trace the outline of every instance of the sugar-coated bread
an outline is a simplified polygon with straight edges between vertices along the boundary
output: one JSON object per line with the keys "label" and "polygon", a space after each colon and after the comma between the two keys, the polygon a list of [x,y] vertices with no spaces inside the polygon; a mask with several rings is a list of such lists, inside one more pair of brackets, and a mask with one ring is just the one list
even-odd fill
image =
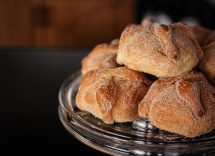
{"label": "sugar-coated bread", "polygon": [[214,87],[210,84],[202,74],[197,72],[192,72],[179,76],[166,78],[162,78],[154,82],[151,86],[148,92],[144,98],[140,103],[138,110],[141,117],[148,117],[151,123],[155,126],[159,128],[173,133],[177,133],[187,137],[196,137],[207,133],[211,131],[215,128],[215,91]]}
{"label": "sugar-coated bread", "polygon": [[120,67],[116,68],[102,69],[93,70],[88,72],[84,75],[76,97],[77,107],[82,110],[89,112],[95,116],[101,119],[108,124],[112,124],[115,122],[123,122],[132,121],[138,118],[138,104],[143,98],[147,92],[151,84],[151,82],[145,77],[143,73],[136,72],[125,67]]}
{"label": "sugar-coated bread", "polygon": [[126,65],[131,69],[147,73],[154,75],[158,77],[162,77],[177,76],[190,71],[196,66],[199,61],[203,56],[203,53],[190,27],[186,25],[181,23],[177,23],[169,25],[154,23],[149,21],[145,21],[144,26],[138,25],[131,25],[126,28],[123,32],[120,38],[118,51],[117,56],[117,63]]}

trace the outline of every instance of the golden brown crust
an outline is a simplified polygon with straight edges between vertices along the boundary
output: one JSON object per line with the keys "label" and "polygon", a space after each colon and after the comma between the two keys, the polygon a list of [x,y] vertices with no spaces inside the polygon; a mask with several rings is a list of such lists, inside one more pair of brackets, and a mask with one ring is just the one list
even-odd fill
{"label": "golden brown crust", "polygon": [[140,102],[138,110],[141,117],[148,117],[152,124],[157,127],[171,132],[176,133],[183,135],[187,137],[195,137],[209,132],[215,128],[215,91],[214,87],[209,84],[205,78],[201,73],[192,72],[176,77],[172,77],[160,79],[153,83],[150,88],[144,99]]}
{"label": "golden brown crust", "polygon": [[108,79],[107,79],[99,83],[103,83],[102,85],[98,87],[98,89],[96,93],[96,99],[99,109],[100,110],[102,115],[102,119],[103,119],[108,123],[113,123],[114,121],[111,110],[112,110],[112,106],[114,105],[116,97],[116,86],[112,77]]}
{"label": "golden brown crust", "polygon": [[190,81],[185,79],[186,80],[181,79],[183,80],[179,80],[176,84],[176,91],[178,95],[179,98],[189,105],[189,106],[192,110],[193,114],[197,117],[202,117],[204,113],[204,109],[201,103],[200,96],[200,90],[198,85],[195,81],[193,82]]}
{"label": "golden brown crust", "polygon": [[79,109],[87,111],[91,113],[95,116],[103,120],[106,124],[111,124],[115,122],[123,122],[132,121],[138,118],[138,103],[142,100],[151,84],[151,82],[145,77],[143,73],[136,72],[125,67],[117,67],[119,68],[105,69],[99,69],[91,71],[85,74],[83,78],[76,97],[76,102]]}
{"label": "golden brown crust", "polygon": [[212,42],[208,45],[204,47],[203,46],[204,55],[203,59],[200,61],[199,65],[198,65],[200,69],[205,75],[208,79],[209,80],[214,84],[215,84],[215,41]]}
{"label": "golden brown crust", "polygon": [[82,61],[82,74],[88,73],[87,72],[95,69],[104,68],[113,68],[118,67],[118,64],[116,62],[116,55],[118,48],[118,44],[119,40],[118,39],[114,39],[109,45],[107,44],[100,44],[95,47]]}
{"label": "golden brown crust", "polygon": [[[192,30],[189,26],[182,23],[178,23],[174,24],[174,26],[175,30],[179,30],[184,33],[185,33],[187,37],[188,37],[191,42],[192,44],[193,42],[194,49],[191,49],[194,50],[195,53],[196,51],[196,54],[199,60],[201,60],[202,59],[204,55],[202,50]],[[178,44],[180,45],[178,46],[182,48],[183,47],[183,43],[182,45]],[[178,38],[177,35],[174,37]],[[185,46],[189,46],[188,44]],[[178,35],[180,35],[179,33]]]}
{"label": "golden brown crust", "polygon": [[169,25],[157,24],[158,23],[153,23],[148,26],[132,25],[126,28],[123,32],[120,39],[118,52],[117,55],[117,63],[126,65],[130,68],[135,70],[140,71],[154,75],[160,77],[175,76],[180,75],[193,69],[193,67],[197,65],[198,61],[203,57],[203,53],[197,41],[194,36],[192,31],[190,27],[181,23],[177,23]]}

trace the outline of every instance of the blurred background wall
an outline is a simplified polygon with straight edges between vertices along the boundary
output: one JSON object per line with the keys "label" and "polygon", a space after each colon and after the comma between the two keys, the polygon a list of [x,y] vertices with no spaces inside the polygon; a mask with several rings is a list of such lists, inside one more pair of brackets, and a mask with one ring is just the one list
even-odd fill
{"label": "blurred background wall", "polygon": [[0,0],[0,45],[6,45],[8,46],[13,45],[26,46],[71,47],[88,47],[101,42],[108,42],[114,38],[119,37],[122,30],[126,25],[133,22],[134,16],[134,0]]}
{"label": "blurred background wall", "polygon": [[182,20],[200,24],[210,28],[215,28],[214,22],[215,8],[215,0],[0,0],[0,46],[16,46],[51,47],[66,47],[85,48],[92,47],[99,43],[105,42],[109,42],[113,39],[119,37],[125,26],[131,23],[140,23],[143,17],[148,16],[153,16],[158,19],[162,19],[168,22],[176,22]]}

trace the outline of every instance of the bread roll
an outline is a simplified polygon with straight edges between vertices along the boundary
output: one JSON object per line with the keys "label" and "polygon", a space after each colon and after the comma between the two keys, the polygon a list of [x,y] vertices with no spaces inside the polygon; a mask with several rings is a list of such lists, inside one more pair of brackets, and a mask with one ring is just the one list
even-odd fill
{"label": "bread roll", "polygon": [[119,68],[107,69],[99,69],[91,71],[85,74],[83,78],[77,94],[76,99],[77,107],[82,110],[89,112],[95,116],[101,119],[108,124],[112,124],[115,122],[123,122],[132,121],[138,118],[138,105],[145,95],[151,83],[143,74],[126,68],[127,67],[117,67]]}
{"label": "bread roll", "polygon": [[159,128],[173,133],[177,133],[184,136],[193,138],[212,131],[215,127],[215,91],[214,87],[210,85],[203,75],[200,73],[195,72],[191,72],[177,77],[172,77],[160,79],[153,83],[150,88],[144,99],[140,103],[138,110],[141,117],[148,117],[151,123],[155,126]]}
{"label": "bread roll", "polygon": [[117,55],[117,63],[126,65],[131,69],[147,73],[154,75],[158,77],[162,77],[177,76],[190,71],[196,66],[199,61],[203,56],[203,53],[197,41],[194,36],[192,31],[190,27],[184,24],[179,23],[168,25],[153,23],[148,22],[150,26],[132,25],[128,26],[123,32],[120,39],[119,43],[119,47]]}

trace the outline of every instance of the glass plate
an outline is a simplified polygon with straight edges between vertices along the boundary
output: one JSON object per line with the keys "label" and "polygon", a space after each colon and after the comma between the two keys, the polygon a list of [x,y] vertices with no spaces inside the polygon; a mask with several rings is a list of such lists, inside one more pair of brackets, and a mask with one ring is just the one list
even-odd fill
{"label": "glass plate", "polygon": [[70,133],[76,138],[83,143],[95,149],[111,155],[172,155],[215,155],[215,130],[205,135],[191,139],[175,134],[164,131],[157,128],[151,125],[147,119],[141,119],[133,122],[123,123],[116,123],[112,125],[106,125],[103,121],[84,111],[80,111],[76,106],[75,100],[77,91],[80,84],[81,78],[81,71],[75,73],[64,82],[60,90],[59,95],[59,101],[60,103],[58,111],[59,111],[59,116],[62,123],[69,133]]}

